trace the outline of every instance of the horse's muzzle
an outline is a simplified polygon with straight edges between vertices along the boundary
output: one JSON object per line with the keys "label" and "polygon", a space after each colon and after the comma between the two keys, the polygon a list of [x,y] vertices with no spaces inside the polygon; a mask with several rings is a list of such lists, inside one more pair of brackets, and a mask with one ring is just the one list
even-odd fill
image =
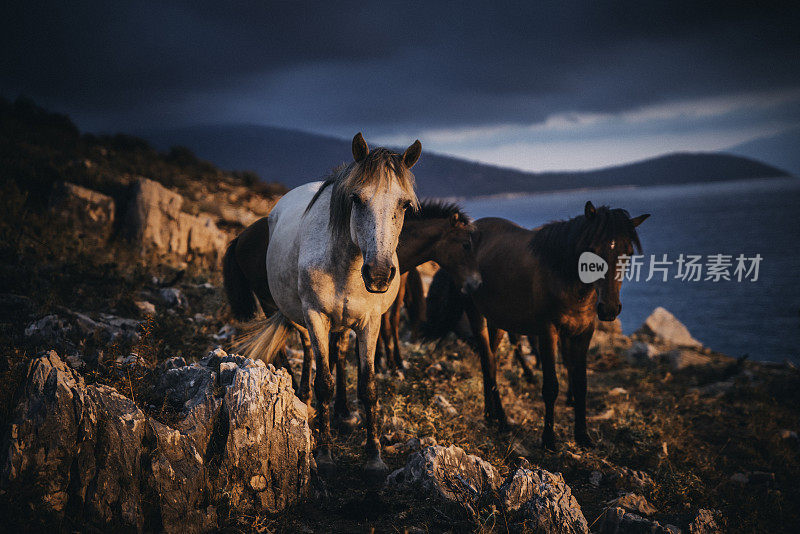
{"label": "horse's muzzle", "polygon": [[366,290],[371,293],[384,293],[388,290],[393,279],[396,273],[396,268],[393,266],[376,266],[365,263],[362,267],[361,272],[363,281],[364,281]]}
{"label": "horse's muzzle", "polygon": [[478,290],[482,285],[482,280],[480,274],[473,274],[467,278],[464,282],[462,286],[462,293],[467,294],[471,294]]}
{"label": "horse's muzzle", "polygon": [[621,313],[622,305],[621,303],[612,304],[606,303],[598,303],[597,310],[598,316],[601,321],[611,321],[615,320],[617,316]]}

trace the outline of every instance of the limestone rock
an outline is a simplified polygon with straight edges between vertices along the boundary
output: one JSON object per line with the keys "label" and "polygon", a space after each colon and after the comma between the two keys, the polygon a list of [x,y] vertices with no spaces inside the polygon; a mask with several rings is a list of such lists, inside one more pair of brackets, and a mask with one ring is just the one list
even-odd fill
{"label": "limestone rock", "polygon": [[571,534],[575,533],[588,534],[589,528],[580,506],[560,473],[555,474],[539,468],[532,469],[518,468],[501,486],[498,493],[501,505],[523,531],[551,534]]}
{"label": "limestone rock", "polygon": [[642,495],[634,493],[626,493],[610,503],[617,507],[621,507],[627,510],[644,516],[648,516],[653,514],[657,511]]}
{"label": "limestone rock", "polygon": [[[106,385],[86,385],[81,376],[52,351],[31,361],[10,418],[10,435],[3,453],[0,492],[9,503],[24,503],[18,520],[42,527],[77,521],[106,531],[112,526],[135,531],[202,532],[218,530],[216,507],[222,504],[244,513],[276,513],[306,497],[309,486],[311,463],[311,436],[305,405],[295,398],[288,374],[256,362],[216,350],[206,364],[186,365],[182,358],[172,358],[157,367],[158,375],[141,400],[157,412],[158,419],[142,412],[133,401]],[[217,369],[224,364],[230,382],[224,385],[217,381]]]}
{"label": "limestone rock", "polygon": [[655,338],[677,346],[683,346],[701,348],[702,344],[692,337],[685,325],[684,325],[668,311],[662,307],[657,307],[645,321],[644,323],[636,333],[646,336]]}
{"label": "limestone rock", "polygon": [[223,252],[229,237],[218,227],[210,215],[191,215],[182,211],[184,199],[181,195],[168,189],[157,182],[142,177],[134,184],[131,199],[127,209],[124,227],[128,237],[144,251],[154,251],[158,253],[182,256],[190,254],[208,257],[217,260]]}
{"label": "limestone rock", "polygon": [[130,483],[142,479],[141,467],[143,451],[141,446],[146,427],[146,417],[133,401],[117,392],[113,387],[102,386],[88,386],[87,391],[95,406],[97,417],[94,442],[84,452],[92,450],[93,456],[84,453],[85,463],[95,468],[81,472],[80,477],[90,483],[84,499],[96,523],[109,525],[117,523],[141,529],[144,523],[144,518],[139,485]]}
{"label": "limestone rock", "polygon": [[67,182],[60,182],[55,185],[49,201],[51,211],[66,220],[73,229],[80,230],[86,238],[101,242],[105,240],[111,235],[115,218],[115,203],[113,198],[99,192]]}
{"label": "limestone rock", "polygon": [[51,351],[30,362],[19,400],[10,417],[10,432],[8,449],[4,451],[3,466],[0,487],[9,495],[19,496],[43,521],[56,521],[63,516],[69,500],[71,487],[80,494],[86,494],[88,483],[84,480],[73,481],[72,466],[77,465],[79,474],[90,471],[94,464],[93,455],[97,418],[95,403],[88,394],[82,377],[63,362],[55,352]]}
{"label": "limestone rock", "polygon": [[606,510],[599,531],[600,534],[671,534],[671,530],[656,521],[649,520],[634,513],[627,512],[623,507],[611,507]]}
{"label": "limestone rock", "polygon": [[230,505],[240,510],[264,510],[270,513],[276,513],[304,498],[308,489],[312,457],[311,430],[307,421],[307,406],[295,396],[290,377],[284,369],[277,370],[271,365],[267,366],[260,360],[248,360],[236,372],[224,398],[224,407],[221,417],[221,427],[227,426],[228,432],[218,473],[214,477],[218,490],[228,497]]}
{"label": "limestone rock", "polygon": [[208,451],[213,448],[213,433],[221,408],[222,400],[214,396],[215,374],[206,368],[199,366],[183,366],[168,369],[161,375],[152,395],[153,402],[159,402],[176,415],[169,418],[169,424],[153,419],[148,420],[147,440],[152,452],[149,458],[149,470],[147,482],[157,503],[163,528],[167,531],[179,532],[185,529],[196,532],[211,530],[214,526],[215,509],[206,502],[214,500],[214,493],[207,481]]}
{"label": "limestone rock", "polygon": [[456,447],[431,446],[411,455],[405,467],[397,470],[388,476],[387,481],[389,486],[402,491],[417,492],[429,499],[448,508],[465,509],[474,514],[479,502],[490,497],[492,493],[500,484],[499,476],[494,467],[479,457],[467,454],[463,449]]}

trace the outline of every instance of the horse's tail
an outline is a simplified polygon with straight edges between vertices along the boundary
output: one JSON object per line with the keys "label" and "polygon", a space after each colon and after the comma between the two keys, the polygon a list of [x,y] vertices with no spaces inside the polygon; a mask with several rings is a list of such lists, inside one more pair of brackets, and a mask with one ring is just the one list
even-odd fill
{"label": "horse's tail", "polygon": [[420,324],[425,320],[425,297],[421,277],[419,272],[416,268],[412,268],[408,273],[406,284],[406,289],[404,303],[408,314],[409,322],[409,326],[416,332],[419,328]]}
{"label": "horse's tail", "polygon": [[249,358],[262,360],[266,363],[271,363],[276,353],[285,346],[286,342],[294,327],[292,323],[280,312],[276,312],[267,319],[262,319],[252,322],[247,332],[233,344],[234,350]]}
{"label": "horse's tail", "polygon": [[224,287],[226,295],[234,316],[237,320],[244,321],[252,319],[256,313],[257,307],[254,294],[246,277],[236,257],[236,247],[238,243],[238,236],[229,245],[223,258],[223,271]]}
{"label": "horse's tail", "polygon": [[430,340],[440,339],[455,329],[464,312],[464,301],[459,289],[450,275],[444,269],[439,269],[429,287],[426,302],[426,313],[427,317],[421,328],[423,338]]}

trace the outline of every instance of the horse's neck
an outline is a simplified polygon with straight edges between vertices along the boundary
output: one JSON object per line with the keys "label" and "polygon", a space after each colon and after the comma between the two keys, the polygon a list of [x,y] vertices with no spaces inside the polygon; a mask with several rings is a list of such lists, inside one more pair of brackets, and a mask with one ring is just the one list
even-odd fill
{"label": "horse's neck", "polygon": [[443,222],[449,224],[448,220],[430,219],[432,220],[416,219],[406,221],[402,230],[397,251],[400,269],[402,273],[430,260],[436,260],[436,244],[443,231],[442,226]]}
{"label": "horse's neck", "polygon": [[340,233],[332,230],[329,225],[331,194],[329,186],[320,195],[316,202],[308,210],[304,217],[303,226],[300,231],[307,246],[313,246],[322,253],[316,257],[322,266],[336,277],[346,276],[360,256],[360,249],[353,243],[349,232]]}
{"label": "horse's neck", "polygon": [[590,308],[594,308],[594,302],[596,291],[592,285],[585,284],[578,280],[576,281],[564,281],[561,291],[556,293],[558,299],[560,300],[562,309],[580,313],[584,312]]}
{"label": "horse's neck", "polygon": [[568,308],[579,307],[591,299],[595,291],[594,286],[582,283],[578,277],[570,277],[563,273],[558,271],[551,265],[544,261],[541,254],[534,254],[540,269],[547,272],[547,276],[546,280],[550,279],[545,285],[551,294],[552,298],[560,303],[562,308]]}
{"label": "horse's neck", "polygon": [[338,235],[331,233],[325,251],[325,260],[332,273],[336,273],[345,276],[352,270],[361,257],[361,251],[352,241],[348,232],[346,235]]}

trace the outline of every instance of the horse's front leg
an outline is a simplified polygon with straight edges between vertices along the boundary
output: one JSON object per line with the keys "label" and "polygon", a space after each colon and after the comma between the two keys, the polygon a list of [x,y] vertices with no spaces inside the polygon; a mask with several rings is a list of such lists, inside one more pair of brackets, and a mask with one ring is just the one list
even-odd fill
{"label": "horse's front leg", "polygon": [[334,409],[334,423],[341,432],[345,432],[352,431],[358,423],[358,419],[356,414],[352,413],[349,407],[347,399],[347,373],[346,369],[347,363],[346,359],[348,344],[348,332],[331,333],[330,346],[329,345],[331,368],[335,365],[336,371],[336,387]]}
{"label": "horse's front leg", "polygon": [[543,447],[550,450],[556,450],[556,443],[554,429],[554,409],[559,387],[556,372],[555,363],[559,337],[554,325],[549,325],[547,331],[539,337],[540,359],[542,364],[543,378],[542,394],[545,405],[545,414],[543,435],[542,442]]}
{"label": "horse's front leg", "polygon": [[359,352],[358,396],[364,409],[364,419],[367,433],[366,446],[366,453],[367,461],[364,468],[368,473],[376,475],[387,473],[388,468],[381,458],[380,451],[380,443],[378,437],[377,390],[376,390],[374,360],[375,348],[380,326],[380,316],[376,315],[367,319],[366,323],[357,332]]}
{"label": "horse's front leg", "polygon": [[314,354],[316,358],[316,369],[314,385],[317,403],[316,420],[318,431],[316,457],[317,466],[322,471],[330,471],[334,466],[331,450],[331,441],[329,403],[333,393],[333,379],[329,365],[329,338],[330,324],[328,318],[321,313],[311,310],[305,310],[305,320]]}
{"label": "horse's front leg", "polygon": [[[381,365],[381,369],[388,370],[392,369],[394,364],[391,345],[391,323],[390,310],[381,315],[380,322],[379,335],[376,341],[376,345],[381,344],[380,357],[376,356],[376,365],[380,363]],[[376,355],[378,353],[376,347]]]}
{"label": "horse's front leg", "polygon": [[509,423],[502,405],[496,378],[496,358],[491,349],[491,343],[489,336],[486,319],[479,312],[469,299],[466,304],[466,311],[477,346],[481,362],[485,402],[485,415],[487,419],[498,423],[501,429],[507,428]]}
{"label": "horse's front leg", "polygon": [[567,364],[570,387],[572,394],[575,417],[574,432],[576,443],[581,446],[587,448],[593,447],[593,443],[588,434],[586,422],[586,398],[587,390],[586,357],[593,332],[593,327],[587,331],[577,336],[564,339],[562,353]]}

